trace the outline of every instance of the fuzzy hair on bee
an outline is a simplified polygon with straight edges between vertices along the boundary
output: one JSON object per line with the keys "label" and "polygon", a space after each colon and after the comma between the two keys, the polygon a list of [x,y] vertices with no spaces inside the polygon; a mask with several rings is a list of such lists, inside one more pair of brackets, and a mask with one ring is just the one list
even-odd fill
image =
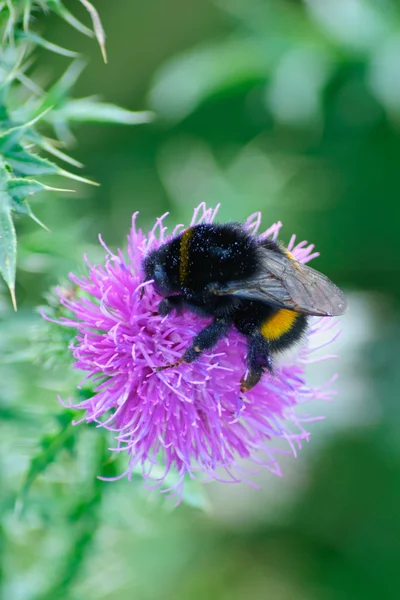
{"label": "fuzzy hair on bee", "polygon": [[178,362],[156,369],[161,370],[181,364],[194,362],[204,351],[211,350],[234,326],[247,340],[247,373],[242,378],[240,387],[242,394],[251,389],[259,382],[265,371],[273,372],[275,354],[288,348],[300,341],[306,331],[308,316],[313,315],[323,317],[341,315],[347,310],[347,304],[342,291],[323,274],[295,260],[283,245],[269,239],[261,239],[246,231],[242,224],[233,222],[222,224],[205,223],[194,225],[146,256],[142,265],[146,281],[151,280],[156,292],[162,297],[158,310],[161,315],[166,315],[175,310],[187,310],[213,318],[212,322],[195,336],[191,345]]}

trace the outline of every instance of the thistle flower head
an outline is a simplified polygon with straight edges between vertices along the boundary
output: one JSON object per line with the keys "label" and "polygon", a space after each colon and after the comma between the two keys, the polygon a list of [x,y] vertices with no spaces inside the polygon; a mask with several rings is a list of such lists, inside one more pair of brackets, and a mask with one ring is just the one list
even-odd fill
{"label": "thistle flower head", "polygon": [[[331,398],[330,381],[324,387],[314,388],[306,384],[305,367],[315,347],[316,332],[334,328],[334,321],[327,319],[313,319],[304,343],[277,365],[274,377],[266,374],[258,385],[242,398],[239,392],[240,381],[246,369],[246,340],[233,329],[212,351],[204,352],[196,362],[156,373],[156,367],[175,362],[190,345],[194,337],[210,320],[188,312],[161,317],[156,310],[160,299],[153,287],[143,282],[142,263],[145,255],[178,233],[184,226],[178,225],[169,235],[162,216],[147,235],[136,228],[136,213],[129,236],[126,256],[121,250],[112,253],[100,239],[106,253],[104,265],[93,265],[85,258],[89,275],[82,277],[69,275],[78,293],[66,294],[64,289],[58,291],[61,304],[69,310],[71,316],[60,318],[61,325],[77,329],[76,337],[70,347],[74,360],[74,367],[84,372],[94,388],[92,397],[72,406],[85,412],[84,418],[110,430],[115,438],[114,451],[128,454],[126,475],[140,468],[145,478],[161,486],[171,469],[178,474],[176,487],[172,491],[180,495],[185,477],[195,477],[200,472],[207,479],[237,481],[247,479],[242,459],[262,465],[279,476],[278,453],[295,452],[309,436],[303,424],[317,418],[299,414],[302,404],[314,399],[327,400]],[[246,227],[254,235],[276,239],[281,225],[277,223],[259,235],[261,215],[257,213],[247,218]],[[294,235],[287,248],[299,262],[307,262],[317,255],[306,241],[296,245]],[[191,225],[202,222],[212,222],[217,212],[201,204],[194,212]]]}

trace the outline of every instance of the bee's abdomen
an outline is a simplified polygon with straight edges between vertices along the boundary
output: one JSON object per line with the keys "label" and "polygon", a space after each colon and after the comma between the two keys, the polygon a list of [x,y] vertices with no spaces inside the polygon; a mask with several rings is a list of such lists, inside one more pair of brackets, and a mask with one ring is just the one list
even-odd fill
{"label": "bee's abdomen", "polygon": [[278,309],[274,314],[266,319],[261,323],[260,330],[262,336],[270,342],[271,350],[275,351],[284,350],[301,339],[307,328],[307,316],[290,310],[282,309]]}
{"label": "bee's abdomen", "polygon": [[296,319],[300,316],[298,313],[285,309],[279,309],[263,321],[260,326],[260,330],[263,337],[271,341],[277,340],[290,331],[294,327]]}
{"label": "bee's abdomen", "polygon": [[235,311],[234,320],[235,327],[242,333],[246,335],[253,335],[258,332],[266,339],[268,340],[272,351],[283,350],[301,339],[307,327],[307,320],[306,316],[287,309],[281,309],[256,301],[249,301],[243,303],[241,307]]}

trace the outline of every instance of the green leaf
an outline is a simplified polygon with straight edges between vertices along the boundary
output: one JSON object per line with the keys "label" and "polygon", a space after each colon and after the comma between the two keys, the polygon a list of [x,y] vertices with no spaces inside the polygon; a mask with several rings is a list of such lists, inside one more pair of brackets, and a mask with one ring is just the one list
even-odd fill
{"label": "green leaf", "polygon": [[[68,163],[79,168],[83,168],[83,164],[63,152],[53,145],[58,142],[45,137],[36,132],[31,126],[40,119],[44,117],[52,108],[49,108],[45,110],[37,117],[26,124],[14,127],[0,134],[0,148],[2,148],[4,154],[4,146],[8,147],[12,146],[23,137],[26,142],[31,142],[33,143],[47,152]],[[18,134],[13,132],[19,132]]]}
{"label": "green leaf", "polygon": [[28,152],[21,147],[5,154],[8,162],[19,175],[25,175],[32,176],[57,174],[67,178],[82,182],[91,185],[98,186],[98,183],[75,174],[60,168],[54,163],[37,155]]}
{"label": "green leaf", "polygon": [[11,0],[7,0],[7,7],[9,15],[8,19],[3,38],[3,41],[8,40],[12,43],[13,41],[14,30],[17,20],[17,16],[15,8]]}
{"label": "green leaf", "polygon": [[21,514],[31,487],[38,476],[43,473],[46,469],[57,457],[60,452],[65,448],[70,448],[73,443],[72,438],[77,435],[77,430],[73,427],[71,420],[63,426],[62,430],[52,434],[44,436],[40,442],[41,449],[38,452],[32,459],[27,473],[16,503],[16,513]]}
{"label": "green leaf", "polygon": [[7,189],[9,194],[15,202],[19,203],[23,201],[28,197],[40,192],[45,191],[74,192],[72,190],[61,188],[54,188],[32,179],[16,178],[9,178],[7,185]]}
{"label": "green leaf", "polygon": [[11,296],[14,308],[16,311],[15,286],[16,262],[16,237],[15,230],[11,216],[11,207],[7,196],[4,192],[0,192],[0,272],[10,291]]}
{"label": "green leaf", "polygon": [[18,210],[13,204],[12,208],[16,213],[27,215],[41,227],[47,231],[49,231],[48,227],[41,221],[38,219],[31,209],[30,205],[29,205],[27,200],[24,201],[24,202],[19,205],[18,206]]}
{"label": "green leaf", "polygon": [[0,162],[0,191],[2,194],[2,204],[14,210],[13,203],[14,201],[17,206],[28,196],[43,190],[45,186],[33,180],[20,179],[12,177],[6,165],[2,162]]}
{"label": "green leaf", "polygon": [[55,164],[39,156],[26,151],[21,147],[13,149],[15,150],[11,152],[8,152],[4,154],[8,162],[17,173],[23,175],[46,175],[57,174],[59,168]]}
{"label": "green leaf", "polygon": [[146,111],[130,111],[109,103],[98,102],[95,98],[82,98],[84,99],[71,100],[66,103],[62,108],[55,110],[47,118],[50,122],[55,121],[61,118],[67,121],[88,122],[103,122],[121,124],[136,124],[150,122],[153,118],[153,113]]}
{"label": "green leaf", "polygon": [[27,199],[30,196],[43,191],[51,191],[72,192],[72,190],[50,187],[34,180],[27,179],[11,178],[7,184],[7,192],[10,197],[12,210],[20,214],[24,214],[32,218],[35,222],[46,230],[49,231],[47,227],[38,219],[32,211]]}
{"label": "green leaf", "polygon": [[80,162],[66,154],[54,146],[51,140],[46,139],[41,136],[37,137],[41,139],[36,139],[35,143],[44,150],[49,153],[63,161],[68,163],[78,168],[83,168],[84,165]]}
{"label": "green leaf", "polygon": [[[11,214],[12,211],[29,216],[37,223],[44,228],[47,229],[45,225],[34,215],[28,202],[29,197],[39,192],[56,190],[61,191],[70,191],[68,190],[59,190],[46,185],[31,179],[18,178],[12,177],[6,165],[0,161],[0,273],[7,284],[10,291],[14,307],[16,310],[15,289],[16,257],[16,236]],[[59,175],[63,171],[57,168]],[[29,157],[29,153],[24,153]]]}
{"label": "green leaf", "polygon": [[6,130],[0,133],[0,148],[1,154],[5,154],[9,149],[17,145],[24,137],[29,131],[38,136],[40,134],[36,134],[32,128],[32,126],[46,115],[51,109],[50,107],[44,110],[39,114],[28,122],[17,125],[10,127]]}
{"label": "green leaf", "polygon": [[61,2],[51,2],[50,6],[51,6],[52,10],[68,23],[70,25],[78,31],[89,37],[94,37],[94,32],[83,24],[73,15],[66,8]]}
{"label": "green leaf", "polygon": [[23,15],[23,24],[24,30],[26,33],[29,29],[29,23],[31,16],[32,4],[32,0],[25,0],[25,5]]}
{"label": "green leaf", "polygon": [[[19,47],[3,45],[1,56],[1,64],[2,76],[0,79],[0,88],[9,91],[9,87],[11,83],[27,70],[32,63],[31,59],[22,64],[26,54],[26,46],[20,44]],[[2,101],[5,101],[4,96]]]}
{"label": "green leaf", "polygon": [[71,63],[57,82],[49,90],[47,97],[54,101],[53,102],[56,106],[59,100],[65,98],[77,81],[80,75],[88,63],[84,60],[80,58]]}
{"label": "green leaf", "polygon": [[41,221],[37,217],[33,212],[26,198],[22,198],[19,200],[15,200],[11,199],[11,209],[15,212],[21,215],[26,215],[47,231],[49,231],[48,227]]}
{"label": "green leaf", "polygon": [[80,0],[81,4],[86,8],[89,13],[92,20],[94,31],[101,50],[104,62],[107,63],[107,58],[105,46],[105,33],[98,13],[94,6],[87,0]]}
{"label": "green leaf", "polygon": [[92,476],[89,476],[90,486],[81,486],[85,489],[79,493],[75,504],[67,516],[70,532],[69,542],[67,550],[63,557],[61,566],[52,582],[50,588],[40,595],[40,600],[51,600],[70,597],[70,591],[80,573],[95,538],[96,531],[101,526],[101,515],[100,510],[103,496],[106,486],[100,481],[95,476],[103,466],[108,453],[106,435],[96,435],[97,447],[95,451],[95,459],[91,468]]}
{"label": "green leaf", "polygon": [[13,179],[9,179],[7,186],[7,190],[12,198],[18,205],[26,199],[27,197],[42,191],[46,191],[46,186],[34,180],[18,178]]}
{"label": "green leaf", "polygon": [[6,191],[6,186],[10,176],[9,172],[0,157],[0,191]]}
{"label": "green leaf", "polygon": [[79,58],[71,63],[63,74],[47,92],[43,98],[37,103],[36,110],[38,113],[55,106],[59,106],[64,103],[87,63],[83,59]]}
{"label": "green leaf", "polygon": [[33,44],[38,45],[52,52],[65,56],[72,58],[75,58],[79,56],[80,53],[66,49],[48,41],[41,37],[35,34],[30,31],[18,31],[16,37],[23,39],[25,39]]}

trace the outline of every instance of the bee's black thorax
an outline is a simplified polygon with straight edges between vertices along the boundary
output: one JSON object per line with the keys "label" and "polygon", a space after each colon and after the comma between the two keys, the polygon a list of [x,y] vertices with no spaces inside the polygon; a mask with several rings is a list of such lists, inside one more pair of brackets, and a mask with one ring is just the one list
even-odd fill
{"label": "bee's black thorax", "polygon": [[209,292],[214,284],[223,285],[235,280],[250,278],[259,270],[258,246],[263,245],[277,252],[282,252],[278,244],[268,239],[261,242],[251,235],[238,223],[226,224],[200,224],[187,229],[180,235],[149,254],[144,261],[144,268],[147,279],[153,279],[156,290],[165,297],[177,294],[182,296],[183,304],[188,308],[202,315],[231,315],[238,307],[248,303],[231,296],[219,296]]}
{"label": "bee's black thorax", "polygon": [[181,242],[180,249],[180,277],[182,289],[192,293],[200,291],[213,282],[226,283],[232,280],[250,276],[257,271],[257,242],[240,225],[233,223],[222,225],[202,224],[189,229],[180,237]]}

